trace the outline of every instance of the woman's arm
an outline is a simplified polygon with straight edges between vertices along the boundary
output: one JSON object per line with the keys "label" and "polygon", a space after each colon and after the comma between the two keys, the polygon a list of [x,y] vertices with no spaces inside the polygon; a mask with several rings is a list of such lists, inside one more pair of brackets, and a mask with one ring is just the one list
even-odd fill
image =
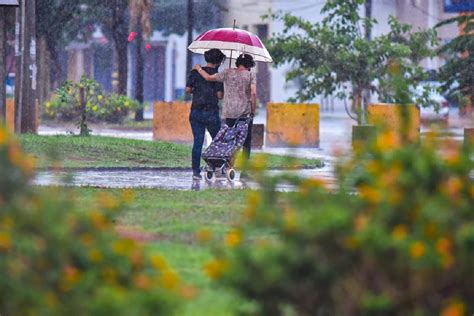
{"label": "woman's arm", "polygon": [[251,84],[251,113],[254,114],[255,114],[256,110],[257,94],[257,89],[256,84]]}
{"label": "woman's arm", "polygon": [[210,81],[218,81],[216,77],[217,77],[217,74],[210,75],[205,71],[202,68],[199,64],[198,64],[194,66],[194,70],[195,68],[197,71],[205,80]]}

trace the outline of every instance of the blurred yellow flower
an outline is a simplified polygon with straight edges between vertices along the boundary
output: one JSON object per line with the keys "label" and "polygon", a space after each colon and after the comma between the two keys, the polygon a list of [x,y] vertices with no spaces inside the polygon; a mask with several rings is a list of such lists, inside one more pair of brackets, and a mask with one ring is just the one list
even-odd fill
{"label": "blurred yellow flower", "polygon": [[178,274],[174,271],[170,269],[169,269],[162,271],[160,275],[160,285],[165,288],[171,290],[175,289],[179,283],[179,279]]}
{"label": "blurred yellow flower", "polygon": [[0,127],[0,145],[2,145],[6,144],[8,139],[8,135],[6,129],[4,127]]}
{"label": "blurred yellow flower", "polygon": [[106,227],[108,223],[108,221],[107,219],[102,212],[94,210],[93,212],[92,210],[89,216],[90,220],[94,227],[98,229],[102,229]]}
{"label": "blurred yellow flower", "polygon": [[443,188],[444,192],[452,199],[456,201],[459,196],[460,193],[463,186],[463,182],[462,181],[459,177],[452,176],[444,183]]}
{"label": "blurred yellow flower", "polygon": [[7,232],[2,231],[1,233],[0,231],[0,250],[6,250],[10,249],[12,244],[11,241],[11,237],[9,233]]}
{"label": "blurred yellow flower", "polygon": [[122,199],[125,203],[129,203],[133,202],[134,198],[135,198],[134,193],[134,191],[130,189],[124,189],[122,193]]}
{"label": "blurred yellow flower", "polygon": [[151,262],[152,266],[156,269],[160,270],[164,270],[168,269],[168,265],[165,259],[162,255],[157,254],[155,254],[150,257]]}
{"label": "blurred yellow flower", "polygon": [[439,315],[444,316],[464,316],[465,314],[465,305],[461,302],[457,301],[450,304],[442,310],[441,314]]}
{"label": "blurred yellow flower", "polygon": [[289,232],[291,232],[295,231],[298,225],[298,223],[297,212],[293,209],[289,208],[285,208],[283,216],[283,221],[285,230]]}
{"label": "blurred yellow flower", "polygon": [[125,255],[133,249],[133,245],[134,246],[132,241],[128,239],[122,239],[115,241],[112,246],[112,249],[114,253],[121,255]]}
{"label": "blurred yellow flower", "polygon": [[196,232],[196,238],[198,241],[203,243],[211,241],[213,236],[212,237],[212,232],[207,227]]}
{"label": "blurred yellow flower", "polygon": [[119,203],[116,198],[114,198],[111,194],[103,192],[101,192],[98,197],[98,202],[99,204],[102,208],[111,209],[117,208],[119,205]]}
{"label": "blurred yellow flower", "polygon": [[136,287],[142,289],[148,289],[151,287],[152,283],[151,278],[143,273],[139,273],[133,277],[133,283],[135,286]]}
{"label": "blurred yellow flower", "polygon": [[103,98],[103,95],[98,95],[98,97],[97,97],[100,102]]}
{"label": "blurred yellow flower", "polygon": [[415,241],[417,242],[412,243],[410,247],[410,254],[413,258],[417,259],[423,257],[426,251],[426,247],[424,243],[420,241]]}
{"label": "blurred yellow flower", "polygon": [[398,241],[406,238],[408,230],[406,226],[406,225],[401,224],[394,227],[391,234],[393,239]]}
{"label": "blurred yellow flower", "polygon": [[34,160],[32,156],[28,155],[23,155],[23,154],[18,143],[14,142],[12,142],[9,147],[8,150],[8,156],[11,163],[17,167],[27,175],[32,175],[33,171],[34,164]]}
{"label": "blurred yellow flower", "polygon": [[447,238],[445,237],[441,237],[443,238],[439,238],[436,243],[436,249],[438,252],[439,253],[443,255],[447,255],[451,253],[452,246],[452,242]]}
{"label": "blurred yellow flower", "polygon": [[355,231],[363,231],[367,227],[368,219],[367,215],[361,214],[354,218],[354,227]]}
{"label": "blurred yellow flower", "polygon": [[235,247],[241,243],[242,239],[242,233],[239,231],[235,229],[232,229],[224,238],[224,242],[227,247],[231,247],[231,248]]}
{"label": "blurred yellow flower", "polygon": [[102,261],[103,260],[103,256],[101,252],[98,249],[94,248],[95,249],[91,249],[88,254],[89,259],[91,262],[98,263]]}
{"label": "blurred yellow flower", "polygon": [[382,198],[381,195],[380,191],[373,187],[369,185],[364,184],[359,186],[358,189],[360,196],[368,202],[372,204],[376,204],[380,202]]}
{"label": "blurred yellow flower", "polygon": [[95,113],[98,109],[98,107],[97,106],[93,106],[92,109]]}
{"label": "blurred yellow flower", "polygon": [[226,270],[228,266],[228,263],[223,260],[215,259],[205,264],[204,268],[203,268],[205,273],[212,279],[217,279],[221,277],[222,275]]}

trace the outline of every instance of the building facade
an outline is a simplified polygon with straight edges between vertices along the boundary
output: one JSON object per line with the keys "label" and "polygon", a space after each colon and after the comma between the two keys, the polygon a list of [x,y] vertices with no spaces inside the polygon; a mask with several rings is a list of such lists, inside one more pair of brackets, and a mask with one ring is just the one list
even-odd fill
{"label": "building facade", "polygon": [[[269,37],[276,33],[280,33],[284,27],[283,22],[278,20],[262,19],[263,15],[270,13],[287,12],[315,23],[320,22],[323,18],[321,11],[324,5],[324,1],[290,0],[227,0],[228,11],[224,13],[224,20],[229,26],[235,18],[239,27],[252,31],[259,35],[259,30],[266,30],[263,34]],[[442,20],[454,16],[454,14],[444,12],[443,0],[372,0],[372,17],[376,19],[378,23],[372,30],[373,37],[389,32],[388,20],[389,16],[394,16],[403,23],[412,25],[414,30],[431,28]],[[287,82],[285,78],[287,72],[292,68],[289,64],[278,67],[257,67],[258,79],[267,78],[268,90],[264,90],[271,102],[283,102],[294,95],[302,83],[297,81]],[[457,36],[459,31],[456,26],[446,26],[439,30],[439,37],[442,44]],[[438,69],[444,61],[438,58],[423,61],[423,66],[427,69]],[[361,5],[360,14],[364,15],[364,9]]]}

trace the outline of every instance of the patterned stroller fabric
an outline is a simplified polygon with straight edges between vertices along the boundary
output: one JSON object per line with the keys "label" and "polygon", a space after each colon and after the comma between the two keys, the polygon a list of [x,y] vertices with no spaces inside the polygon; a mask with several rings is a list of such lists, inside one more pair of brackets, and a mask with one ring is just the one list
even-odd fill
{"label": "patterned stroller fabric", "polygon": [[223,125],[214,139],[210,145],[205,151],[202,156],[207,163],[207,159],[231,159],[236,151],[242,147],[246,139],[247,135],[249,120],[245,119],[246,120],[238,120],[234,126],[230,127],[225,124]]}

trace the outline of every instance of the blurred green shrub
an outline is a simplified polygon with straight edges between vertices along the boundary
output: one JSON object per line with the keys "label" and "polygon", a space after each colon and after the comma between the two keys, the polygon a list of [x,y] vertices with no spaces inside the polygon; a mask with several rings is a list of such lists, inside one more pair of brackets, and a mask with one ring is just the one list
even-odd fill
{"label": "blurred green shrub", "polygon": [[125,191],[119,199],[105,194],[98,196],[94,207],[88,211],[80,211],[70,190],[55,188],[40,190],[31,189],[27,184],[32,174],[32,161],[22,154],[18,144],[0,126],[0,272],[0,314],[5,316],[18,315],[170,315],[172,306],[184,288],[178,276],[160,255],[148,253],[144,246],[129,239],[119,237],[114,229],[114,219],[124,203],[133,198],[131,191]]}
{"label": "blurred green shrub", "polygon": [[79,82],[75,83],[71,81],[66,81],[62,87],[57,90],[56,94],[50,101],[46,103],[44,113],[46,117],[65,121],[69,121],[77,119],[81,116],[80,90],[84,88],[85,94],[85,108],[86,120],[94,122],[103,121],[113,123],[122,123],[129,113],[143,107],[139,102],[126,96],[114,94],[105,95],[101,87],[96,81],[83,76]]}
{"label": "blurred green shrub", "polygon": [[[219,284],[231,288],[256,305],[251,315],[434,315],[451,316],[472,315],[474,311],[474,186],[471,174],[473,167],[471,149],[449,141],[438,141],[430,134],[419,144],[397,145],[393,133],[382,132],[370,146],[341,161],[338,166],[338,190],[329,191],[325,182],[315,179],[304,179],[288,174],[269,176],[265,171],[265,161],[256,156],[249,166],[263,190],[250,192],[243,220],[231,230],[217,248],[215,258],[204,266],[205,272]],[[279,193],[276,187],[282,183],[291,183],[298,189],[292,193]]]}

